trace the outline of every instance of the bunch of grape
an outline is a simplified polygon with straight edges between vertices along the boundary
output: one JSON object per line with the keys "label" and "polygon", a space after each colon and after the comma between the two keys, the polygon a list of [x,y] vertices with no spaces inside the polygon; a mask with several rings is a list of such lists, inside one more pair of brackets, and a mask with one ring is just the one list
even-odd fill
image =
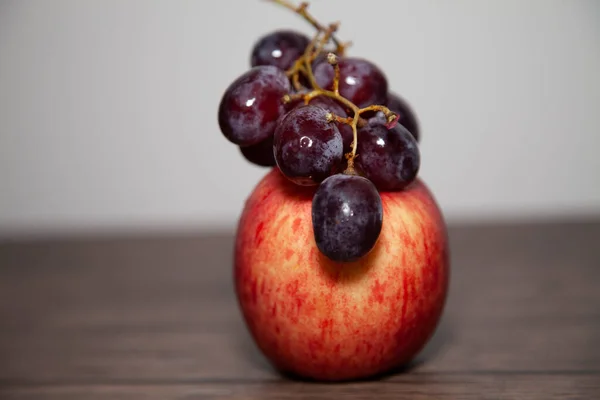
{"label": "bunch of grape", "polygon": [[[346,45],[340,43],[335,36],[337,24],[324,28],[308,14],[306,3],[297,8],[283,0],[272,0],[297,12],[318,30],[313,40],[295,31],[281,30],[265,35],[256,42],[251,54],[251,68],[231,83],[224,93],[219,106],[218,121],[223,135],[238,147],[245,158],[256,165],[278,168],[282,174],[297,185],[317,186],[312,203],[312,219],[315,242],[320,251],[330,259],[339,262],[354,262],[368,253],[378,240],[382,228],[383,210],[380,192],[403,190],[415,180],[420,167],[419,136],[418,122],[406,101],[389,90],[386,76],[379,67],[366,59],[345,56]],[[332,49],[326,48],[332,42],[336,47]]]}

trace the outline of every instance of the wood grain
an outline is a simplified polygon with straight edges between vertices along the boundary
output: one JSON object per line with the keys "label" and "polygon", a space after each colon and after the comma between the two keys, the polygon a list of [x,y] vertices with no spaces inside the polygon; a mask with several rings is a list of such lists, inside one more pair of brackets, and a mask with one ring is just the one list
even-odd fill
{"label": "wood grain", "polygon": [[24,241],[0,244],[0,399],[167,399],[210,399],[391,398],[576,399],[600,399],[600,222],[564,223],[451,227],[450,232],[452,255],[451,291],[444,317],[433,339],[414,363],[406,368],[371,381],[328,385],[297,381],[278,375],[256,349],[243,324],[233,294],[231,272],[232,233],[223,232],[189,235]]}

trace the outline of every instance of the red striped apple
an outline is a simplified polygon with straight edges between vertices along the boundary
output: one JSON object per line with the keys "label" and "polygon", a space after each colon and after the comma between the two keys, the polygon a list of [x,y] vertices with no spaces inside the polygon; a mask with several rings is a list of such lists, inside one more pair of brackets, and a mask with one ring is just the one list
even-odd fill
{"label": "red striped apple", "polygon": [[262,179],[247,200],[240,219],[236,239],[234,268],[235,290],[245,322],[258,347],[277,369],[302,377],[328,381],[348,380],[368,377],[391,370],[412,360],[430,339],[442,314],[448,290],[449,269],[447,231],[441,212],[431,193],[422,181],[418,180],[402,191],[381,193],[384,214],[382,231],[374,248],[360,260],[350,263],[334,263],[320,253],[314,241],[311,217],[311,201],[316,188],[299,186],[289,181],[275,168]]}

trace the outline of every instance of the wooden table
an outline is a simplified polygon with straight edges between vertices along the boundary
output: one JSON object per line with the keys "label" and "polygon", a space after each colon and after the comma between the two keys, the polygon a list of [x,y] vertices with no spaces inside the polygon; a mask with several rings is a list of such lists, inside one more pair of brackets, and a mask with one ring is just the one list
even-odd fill
{"label": "wooden table", "polygon": [[0,399],[301,399],[341,398],[412,399],[587,399],[600,398],[600,221],[595,222],[451,227],[452,269],[451,291],[442,323],[432,341],[409,369],[374,381],[339,384],[320,384],[282,379],[257,351],[242,322],[232,290],[231,269],[232,233],[221,232],[163,237],[48,240],[0,244]]}

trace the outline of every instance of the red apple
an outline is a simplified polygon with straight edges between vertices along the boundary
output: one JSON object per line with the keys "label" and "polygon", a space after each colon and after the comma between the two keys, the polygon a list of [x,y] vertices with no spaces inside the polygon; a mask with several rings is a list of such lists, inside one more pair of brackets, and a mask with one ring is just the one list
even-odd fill
{"label": "red apple", "polygon": [[315,188],[302,187],[290,182],[275,168],[264,177],[248,198],[239,222],[235,251],[235,288],[244,319],[256,343],[265,356],[280,370],[308,378],[331,381],[366,378],[402,365],[413,359],[431,337],[441,316],[447,295],[449,272],[447,232],[441,212],[428,188],[419,179],[403,191],[381,193],[384,214],[382,232],[373,250],[359,261],[351,263],[334,263],[320,253],[314,241],[311,214],[311,203]]}

